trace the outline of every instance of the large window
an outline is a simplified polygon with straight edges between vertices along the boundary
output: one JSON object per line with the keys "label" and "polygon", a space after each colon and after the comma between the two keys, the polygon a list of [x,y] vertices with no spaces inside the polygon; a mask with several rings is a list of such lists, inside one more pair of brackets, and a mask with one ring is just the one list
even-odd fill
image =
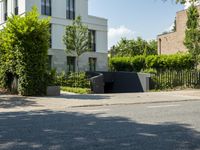
{"label": "large window", "polygon": [[66,0],[66,18],[69,19],[75,19],[75,0]]}
{"label": "large window", "polygon": [[52,16],[51,15],[51,0],[42,0],[41,3],[41,11],[42,15]]}
{"label": "large window", "polygon": [[94,52],[96,52],[96,31],[94,30],[89,30],[89,48]]}
{"label": "large window", "polygon": [[89,58],[89,71],[93,71],[91,72],[96,71],[96,66],[97,58]]}
{"label": "large window", "polygon": [[76,62],[76,57],[67,57],[67,72],[75,72],[76,66],[75,68]]}
{"label": "large window", "polygon": [[7,0],[5,0],[4,3],[4,21],[8,20],[7,19],[8,13],[7,15],[8,7]]}
{"label": "large window", "polygon": [[14,14],[17,15],[18,15],[18,0],[14,0]]}

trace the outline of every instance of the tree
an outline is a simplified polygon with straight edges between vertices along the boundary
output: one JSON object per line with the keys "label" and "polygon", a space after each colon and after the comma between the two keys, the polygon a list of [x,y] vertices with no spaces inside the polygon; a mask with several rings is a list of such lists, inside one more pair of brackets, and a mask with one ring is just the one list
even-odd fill
{"label": "tree", "polygon": [[77,69],[79,73],[79,59],[82,54],[88,51],[90,51],[89,43],[90,41],[89,31],[87,26],[82,24],[81,17],[79,16],[73,21],[72,25],[66,26],[66,29],[65,34],[63,38],[64,43],[66,47],[65,51],[66,51],[67,55],[68,54],[76,55],[77,57]]}
{"label": "tree", "polygon": [[49,19],[43,19],[39,18],[39,14],[38,13],[37,8],[33,7],[32,11],[26,13],[25,16],[13,16],[7,19],[5,28],[1,31],[0,38],[0,43],[4,43],[0,47],[1,54],[0,61],[0,73],[2,73],[0,76],[1,84],[6,86],[6,79],[9,73],[10,74],[18,77],[19,83],[19,90],[18,88],[20,94],[26,96],[30,96],[45,95],[47,86],[46,76],[47,72],[47,54],[48,52],[50,35],[49,30]]}
{"label": "tree", "polygon": [[148,41],[141,39],[143,38],[138,37],[137,39],[128,40],[124,38],[123,38],[115,45],[110,49],[111,56],[128,57],[132,57],[138,55],[153,55],[157,54],[157,42],[156,40],[152,40],[148,42]]}
{"label": "tree", "polygon": [[[188,0],[174,0],[177,2],[175,3],[185,4]],[[189,2],[192,3],[198,2],[198,0],[189,0]],[[161,0],[164,1],[168,1],[166,0]]]}
{"label": "tree", "polygon": [[184,45],[186,46],[193,57],[195,60],[197,64],[198,62],[198,57],[200,53],[200,37],[199,20],[199,13],[197,8],[194,4],[194,2],[189,8],[187,11],[188,20],[187,21],[187,28],[185,32],[185,36]]}

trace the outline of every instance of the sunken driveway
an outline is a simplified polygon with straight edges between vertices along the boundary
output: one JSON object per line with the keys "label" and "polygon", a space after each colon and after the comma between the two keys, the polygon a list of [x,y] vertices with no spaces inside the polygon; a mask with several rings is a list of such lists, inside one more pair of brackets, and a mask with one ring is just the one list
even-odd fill
{"label": "sunken driveway", "polygon": [[191,91],[168,92],[156,93],[117,94],[99,95],[82,95],[64,94],[60,97],[20,97],[16,96],[0,95],[0,150],[88,150],[174,150],[200,150],[200,92],[196,90]]}

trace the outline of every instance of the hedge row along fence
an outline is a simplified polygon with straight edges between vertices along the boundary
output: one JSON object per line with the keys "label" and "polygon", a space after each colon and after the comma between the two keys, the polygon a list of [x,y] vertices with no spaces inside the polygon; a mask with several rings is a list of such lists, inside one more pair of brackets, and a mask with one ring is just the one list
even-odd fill
{"label": "hedge row along fence", "polygon": [[167,89],[171,89],[179,87],[184,88],[193,88],[198,87],[199,89],[200,81],[200,71],[194,70],[183,70],[177,71],[173,70],[167,70],[165,71],[159,71],[153,76],[152,77],[153,84],[152,88],[155,89],[160,90]]}
{"label": "hedge row along fence", "polygon": [[110,69],[113,71],[122,71],[139,72],[143,70],[153,68],[151,69],[162,70],[176,70],[191,69],[195,68],[195,61],[190,54],[176,54],[172,55],[155,55],[145,56],[141,55],[133,57],[115,57],[110,59]]}

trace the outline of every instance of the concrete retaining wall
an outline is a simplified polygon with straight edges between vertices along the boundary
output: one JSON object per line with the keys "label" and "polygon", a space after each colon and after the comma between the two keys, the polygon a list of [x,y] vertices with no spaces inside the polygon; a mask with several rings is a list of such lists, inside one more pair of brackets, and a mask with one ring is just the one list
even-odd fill
{"label": "concrete retaining wall", "polygon": [[[145,92],[149,91],[150,87],[150,74],[135,73],[129,72],[98,72],[104,76],[100,76],[101,79],[95,81],[97,82],[92,82],[92,86],[93,85],[100,87],[98,89],[102,91],[101,87],[102,88],[103,88],[105,93],[119,93],[138,92]],[[104,83],[104,87],[102,86],[102,82]],[[103,77],[103,82],[102,80]],[[91,74],[90,72],[89,74]]]}

